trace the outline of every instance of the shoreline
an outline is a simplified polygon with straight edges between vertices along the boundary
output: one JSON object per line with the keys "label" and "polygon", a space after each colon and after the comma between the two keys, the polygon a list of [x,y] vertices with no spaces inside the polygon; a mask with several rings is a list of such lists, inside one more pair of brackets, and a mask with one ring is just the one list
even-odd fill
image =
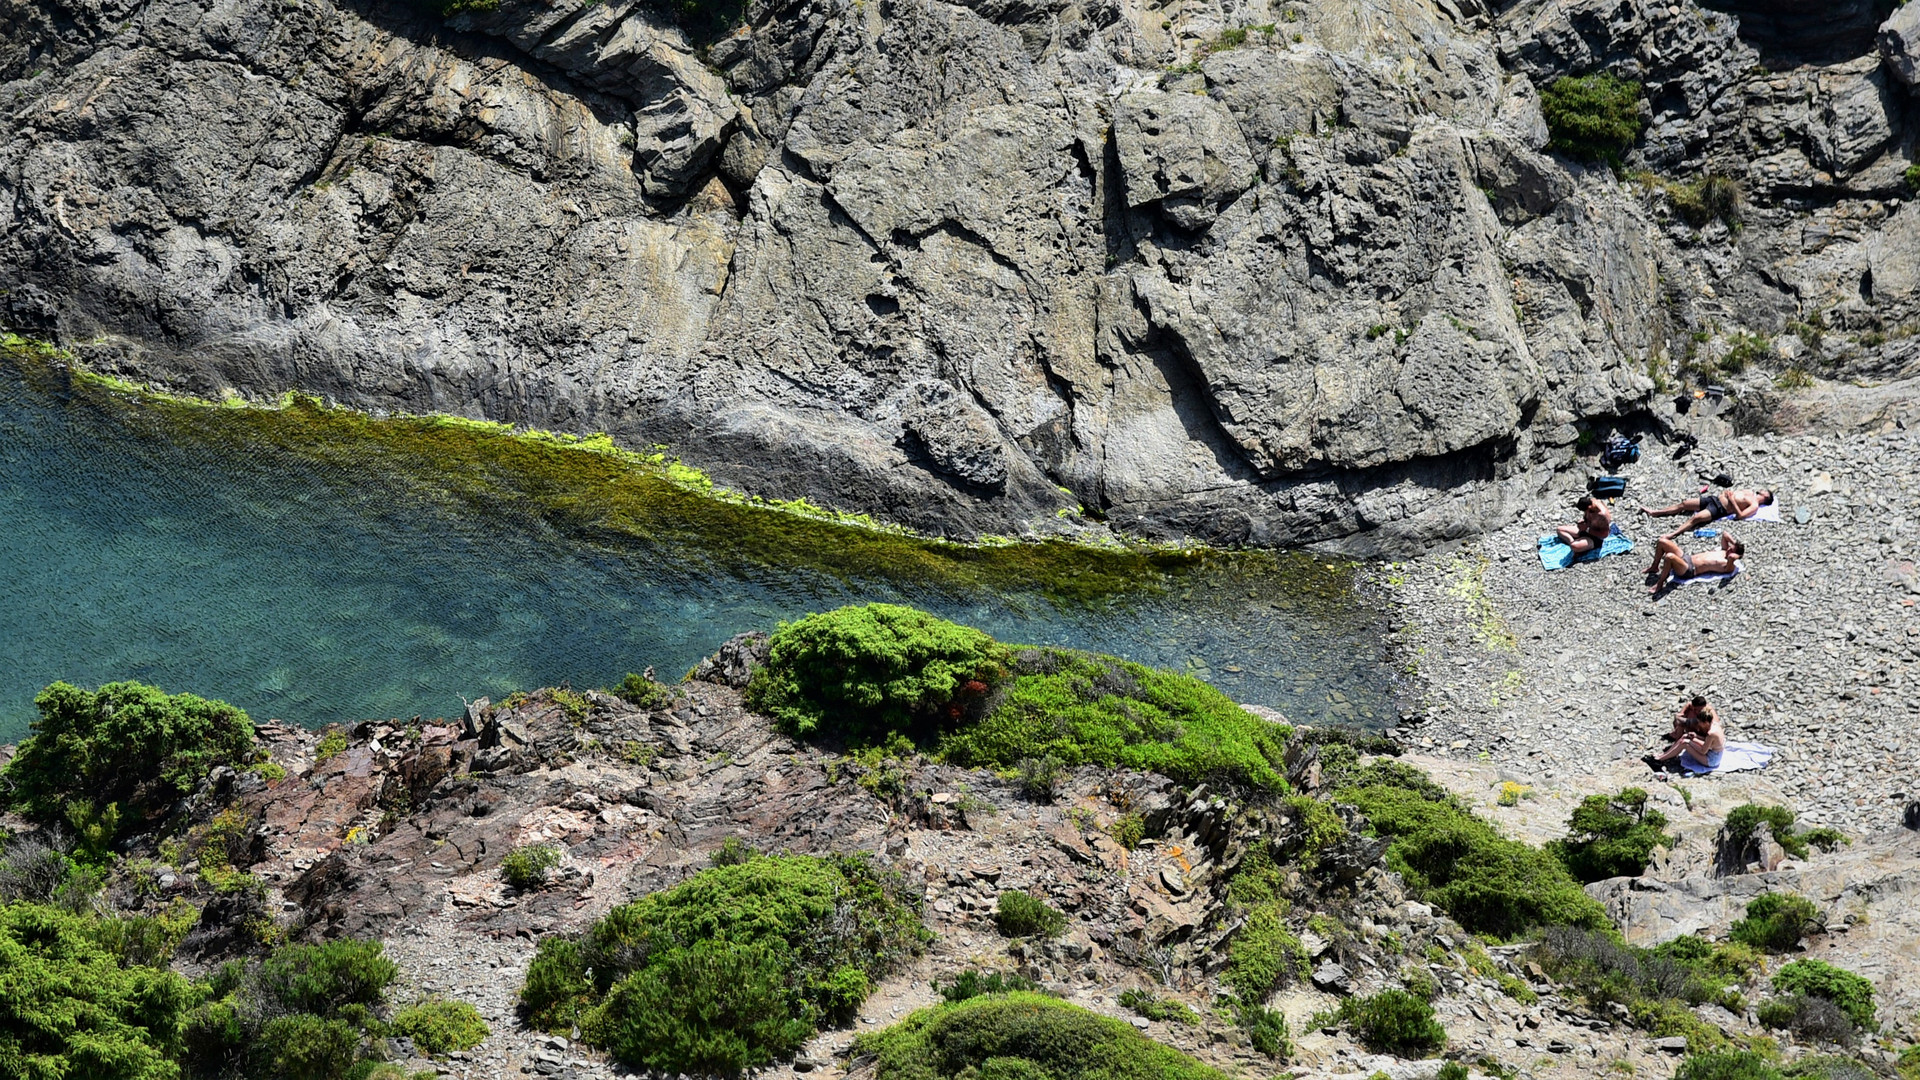
{"label": "shoreline", "polygon": [[[1513,524],[1444,552],[1373,569],[1367,582],[1396,597],[1390,635],[1413,684],[1397,733],[1415,753],[1493,763],[1521,782],[1552,789],[1574,786],[1653,747],[1686,693],[1705,693],[1727,717],[1729,740],[1760,742],[1779,751],[1760,773],[1809,824],[1829,824],[1858,835],[1897,825],[1906,800],[1920,794],[1920,583],[1914,567],[1920,543],[1920,434],[1890,425],[1873,434],[1705,437],[1683,463],[1649,439],[1640,462],[1625,469],[1629,493],[1612,506],[1616,522],[1636,543],[1633,551],[1549,574],[1535,557],[1535,539],[1572,520],[1577,472]],[[1643,519],[1632,506],[1665,504],[1698,491],[1696,470],[1732,472],[1738,488],[1775,487],[1785,522],[1734,524],[1748,548],[1747,571],[1726,585],[1686,585],[1651,600],[1641,578],[1655,537],[1680,519]],[[1641,767],[1636,782],[1694,787],[1724,782],[1720,777],[1679,779]],[[1685,550],[1704,551],[1716,541],[1682,536]],[[1811,513],[1807,525],[1794,523],[1802,507]]]}

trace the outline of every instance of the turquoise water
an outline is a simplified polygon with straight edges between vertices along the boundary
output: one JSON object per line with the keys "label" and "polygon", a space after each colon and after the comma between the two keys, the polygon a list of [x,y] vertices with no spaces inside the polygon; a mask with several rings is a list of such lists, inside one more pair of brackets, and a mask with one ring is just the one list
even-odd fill
{"label": "turquoise water", "polygon": [[378,452],[346,464],[281,446],[175,438],[151,411],[47,379],[28,379],[0,358],[0,713],[0,743],[25,734],[37,689],[58,678],[87,686],[127,678],[232,701],[255,716],[311,724],[367,718],[454,715],[467,698],[559,683],[599,687],[650,665],[671,680],[732,634],[848,602],[905,601],[986,629],[1003,640],[1084,647],[1200,674],[1244,702],[1273,705],[1298,720],[1384,721],[1392,696],[1374,617],[1359,605],[1297,594],[1271,559],[1222,560],[1182,575],[1165,592],[1086,607],[1059,605],[1016,590],[992,596],[946,594],[911,583],[764,566],[731,567],[667,540],[579,539],[513,499],[487,505],[436,496],[432,477],[397,469]]}

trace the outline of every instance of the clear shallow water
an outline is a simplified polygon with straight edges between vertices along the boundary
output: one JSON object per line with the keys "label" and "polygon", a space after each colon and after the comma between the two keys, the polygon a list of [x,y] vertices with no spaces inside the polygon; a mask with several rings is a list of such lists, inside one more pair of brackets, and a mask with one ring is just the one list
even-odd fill
{"label": "clear shallow water", "polygon": [[[1335,584],[1341,577],[1307,557],[1227,556],[1168,573],[1138,566],[1142,591],[1086,603],[1051,602],[1008,571],[995,589],[931,583],[927,562],[889,577],[868,562],[837,566],[837,530],[808,524],[809,559],[754,545],[744,534],[770,512],[728,508],[711,519],[687,512],[684,494],[647,488],[602,492],[590,480],[556,495],[552,476],[522,484],[491,460],[473,468],[486,484],[454,482],[428,464],[456,461],[466,442],[346,440],[252,411],[154,404],[17,368],[0,356],[0,743],[26,734],[35,692],[57,678],[87,686],[127,678],[229,700],[253,714],[310,724],[375,717],[453,715],[467,698],[556,683],[602,686],[649,665],[671,680],[732,634],[845,603],[884,600],[912,603],[1016,642],[1084,647],[1202,675],[1241,701],[1275,706],[1297,720],[1380,722],[1389,715],[1392,691],[1374,619]],[[581,507],[652,498],[666,527],[609,528],[603,519],[582,526]]]}

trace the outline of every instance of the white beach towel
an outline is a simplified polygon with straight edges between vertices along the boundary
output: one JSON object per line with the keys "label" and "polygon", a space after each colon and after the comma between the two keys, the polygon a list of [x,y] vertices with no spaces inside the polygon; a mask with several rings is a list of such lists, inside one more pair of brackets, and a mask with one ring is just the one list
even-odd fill
{"label": "white beach towel", "polygon": [[1709,768],[1695,764],[1682,755],[1679,760],[1686,770],[1695,775],[1701,775],[1761,769],[1770,763],[1775,754],[1775,750],[1756,743],[1729,741],[1723,751],[1719,765],[1713,768]]}
{"label": "white beach towel", "polygon": [[1736,518],[1731,514],[1723,515],[1715,521],[1715,525],[1722,522],[1735,523],[1745,523],[1749,522],[1764,523],[1783,523],[1781,504],[1777,501],[1760,507],[1753,516],[1743,519]]}
{"label": "white beach towel", "polygon": [[1723,583],[1728,582],[1744,571],[1744,560],[1736,560],[1733,565],[1733,571],[1726,573],[1700,574],[1686,578],[1676,578],[1671,581],[1672,585],[1687,585],[1703,583]]}

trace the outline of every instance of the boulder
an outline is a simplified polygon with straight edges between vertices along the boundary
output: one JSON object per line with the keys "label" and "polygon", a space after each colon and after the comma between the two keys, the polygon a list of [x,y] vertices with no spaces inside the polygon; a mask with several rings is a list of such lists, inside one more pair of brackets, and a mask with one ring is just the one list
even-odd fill
{"label": "boulder", "polygon": [[1895,9],[1879,28],[1876,38],[1878,53],[1886,69],[1899,83],[1915,93],[1920,93],[1920,5],[1907,3]]}
{"label": "boulder", "polygon": [[1214,220],[1220,205],[1243,193],[1255,180],[1255,162],[1229,108],[1207,96],[1183,93],[1139,92],[1123,96],[1116,105],[1113,132],[1127,205],[1136,208],[1158,203],[1163,214],[1183,228],[1201,228]]}

